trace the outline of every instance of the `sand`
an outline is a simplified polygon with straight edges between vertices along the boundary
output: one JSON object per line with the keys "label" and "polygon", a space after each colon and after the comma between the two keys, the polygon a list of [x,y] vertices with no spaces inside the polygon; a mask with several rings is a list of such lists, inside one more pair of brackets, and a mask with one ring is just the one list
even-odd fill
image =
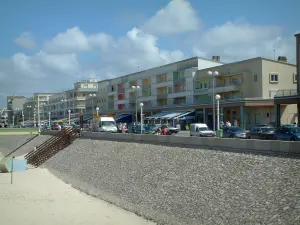
{"label": "sand", "polygon": [[157,223],[148,221],[130,212],[124,210],[101,200],[85,194],[73,188],[69,185],[60,180],[53,175],[46,169],[36,168],[38,169],[30,169],[23,173],[13,173],[13,184],[10,183],[10,174],[0,174],[0,218],[1,224],[10,225],[22,224],[25,225],[70,225],[81,225],[85,224],[92,225],[153,225]]}

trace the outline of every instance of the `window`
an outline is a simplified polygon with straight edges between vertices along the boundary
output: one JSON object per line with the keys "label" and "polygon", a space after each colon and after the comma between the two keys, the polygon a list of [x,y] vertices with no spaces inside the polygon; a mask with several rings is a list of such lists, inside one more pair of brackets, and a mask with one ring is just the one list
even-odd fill
{"label": "window", "polygon": [[297,74],[293,74],[293,82],[296,83],[297,83]]}
{"label": "window", "polygon": [[254,79],[254,82],[257,82],[257,74],[255,74],[253,75]]}
{"label": "window", "polygon": [[172,87],[168,87],[168,93],[172,93]]}
{"label": "window", "polygon": [[275,73],[270,73],[270,83],[277,83],[279,79],[279,74]]}

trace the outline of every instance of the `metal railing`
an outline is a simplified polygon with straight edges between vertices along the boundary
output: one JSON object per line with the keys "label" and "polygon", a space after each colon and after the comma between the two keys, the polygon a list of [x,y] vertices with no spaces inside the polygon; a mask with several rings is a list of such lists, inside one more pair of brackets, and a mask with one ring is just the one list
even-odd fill
{"label": "metal railing", "polygon": [[57,153],[62,150],[69,145],[77,138],[81,135],[80,134],[77,129],[69,127],[67,127],[62,130],[42,144],[40,145],[34,150],[25,155],[25,159],[27,159],[28,164],[29,164],[33,165],[37,167],[44,163],[45,162]]}
{"label": "metal railing", "polygon": [[299,92],[298,94],[296,89],[285,89],[283,90],[278,90],[275,96],[275,97],[279,97],[294,96],[298,95],[300,94]]}

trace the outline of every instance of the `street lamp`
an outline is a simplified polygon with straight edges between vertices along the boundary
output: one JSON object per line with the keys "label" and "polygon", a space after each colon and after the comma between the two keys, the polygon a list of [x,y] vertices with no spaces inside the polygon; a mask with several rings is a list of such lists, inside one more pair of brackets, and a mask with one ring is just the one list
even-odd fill
{"label": "street lamp", "polygon": [[217,71],[211,72],[213,71],[208,71],[208,74],[209,76],[213,76],[212,83],[212,94],[213,98],[212,96],[213,106],[213,131],[215,131],[215,106],[214,97],[215,93],[214,95],[215,89],[214,91],[215,83],[215,77],[219,75],[219,72]]}
{"label": "street lamp", "polygon": [[28,117],[29,116],[28,120],[30,121],[30,114],[32,106],[28,105],[30,106],[27,106],[28,110],[27,109],[28,113]]}
{"label": "street lamp", "polygon": [[219,105],[219,101],[221,98],[221,97],[218,93],[215,97],[215,98],[217,101],[217,132],[220,128],[220,114]]}
{"label": "street lamp", "polygon": [[138,91],[140,88],[140,86],[132,86],[133,89],[135,89],[136,99],[136,122],[135,120],[136,124],[138,120],[137,112],[138,110]]}
{"label": "street lamp", "polygon": [[36,127],[36,113],[34,113],[34,127]]}
{"label": "street lamp", "polygon": [[22,110],[22,124],[23,122],[22,126],[24,127],[24,112]]}
{"label": "street lamp", "polygon": [[65,117],[65,113],[66,111],[65,107],[66,109],[65,104],[67,101],[66,99],[62,99],[61,101],[63,102],[63,106],[64,114],[64,119]]}
{"label": "street lamp", "polygon": [[96,97],[96,94],[89,94],[90,98],[91,96],[92,111],[92,115],[94,115],[94,97]]}
{"label": "street lamp", "polygon": [[48,112],[48,123],[50,129],[51,126],[51,112]]}
{"label": "street lamp", "polygon": [[71,114],[71,110],[68,110],[68,116],[69,126],[70,124],[70,120]]}
{"label": "street lamp", "polygon": [[99,107],[96,107],[97,117],[99,114]]}
{"label": "street lamp", "polygon": [[141,134],[143,134],[143,105],[144,105],[141,101],[140,105],[141,111]]}

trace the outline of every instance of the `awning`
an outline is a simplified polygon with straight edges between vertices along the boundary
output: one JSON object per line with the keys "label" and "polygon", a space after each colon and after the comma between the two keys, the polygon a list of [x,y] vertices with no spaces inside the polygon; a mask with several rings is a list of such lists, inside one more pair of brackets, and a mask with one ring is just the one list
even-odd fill
{"label": "awning", "polygon": [[159,118],[164,119],[172,119],[182,114],[182,112],[172,112],[174,113],[170,113]]}
{"label": "awning", "polygon": [[161,112],[156,114],[155,114],[151,116],[145,118],[146,120],[155,119],[159,119],[163,116],[171,113],[169,112]]}
{"label": "awning", "polygon": [[116,123],[131,123],[132,121],[132,115],[130,114],[123,114],[121,115],[116,119]]}
{"label": "awning", "polygon": [[186,112],[182,114],[175,117],[174,119],[180,118],[181,119],[188,119],[185,117],[187,117],[191,114],[196,112],[194,111],[188,111],[190,112]]}

